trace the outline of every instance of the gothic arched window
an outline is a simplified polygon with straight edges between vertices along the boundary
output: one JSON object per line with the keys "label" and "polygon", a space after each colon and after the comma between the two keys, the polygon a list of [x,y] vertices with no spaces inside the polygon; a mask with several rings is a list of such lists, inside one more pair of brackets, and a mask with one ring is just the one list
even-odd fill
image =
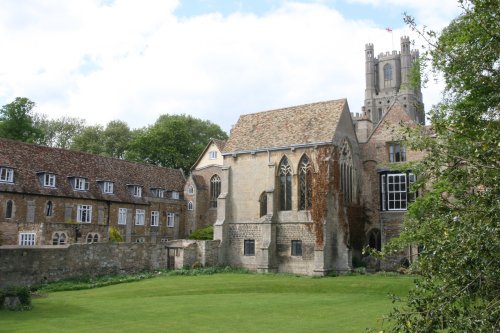
{"label": "gothic arched window", "polygon": [[385,64],[383,68],[384,74],[384,81],[391,81],[392,79],[392,66],[389,64]]}
{"label": "gothic arched window", "polygon": [[260,209],[260,217],[261,217],[267,214],[267,193],[265,192],[263,192],[260,197],[259,199]]}
{"label": "gothic arched window", "polygon": [[214,174],[210,180],[210,207],[212,208],[216,208],[217,206],[217,199],[220,194],[221,190],[221,181],[219,176]]}
{"label": "gothic arched window", "polygon": [[299,163],[299,210],[307,210],[311,208],[312,200],[312,167],[308,157],[305,154],[301,159]]}
{"label": "gothic arched window", "polygon": [[340,156],[340,189],[344,196],[344,202],[352,202],[353,198],[353,194],[355,193],[354,186],[354,176],[353,167],[352,154],[350,146],[347,140],[345,140],[341,147]]}
{"label": "gothic arched window", "polygon": [[280,190],[279,194],[280,200],[280,210],[291,210],[292,202],[292,169],[290,165],[287,157],[285,156],[281,161],[279,167],[279,174]]}

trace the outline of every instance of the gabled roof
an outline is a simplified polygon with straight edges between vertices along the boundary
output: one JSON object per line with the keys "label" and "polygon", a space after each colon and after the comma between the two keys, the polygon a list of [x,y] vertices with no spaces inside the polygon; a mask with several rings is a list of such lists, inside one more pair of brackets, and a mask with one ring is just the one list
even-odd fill
{"label": "gabled roof", "polygon": [[209,142],[207,144],[204,149],[198,157],[198,158],[191,168],[191,170],[194,170],[203,158],[212,144],[214,144],[220,152],[222,152],[226,143],[226,140],[222,140],[216,139],[211,138]]}
{"label": "gabled roof", "polygon": [[[134,184],[142,186],[144,195],[151,196],[150,188],[162,188],[168,190],[182,192],[185,181],[182,171],[177,169],[172,169],[117,159],[81,152],[47,147],[4,139],[0,139],[0,166],[14,168],[14,184],[0,183],[0,191],[67,197],[106,200],[118,202],[144,203],[145,199],[131,196],[128,191],[127,184]],[[74,191],[70,183],[71,177],[84,177],[88,179],[90,184],[88,191]],[[39,180],[40,172],[56,174],[56,189],[43,187]],[[97,182],[102,180],[114,182],[114,194],[103,194]]]}
{"label": "gabled roof", "polygon": [[241,116],[232,131],[224,149],[224,153],[247,151],[251,151],[259,149],[283,147],[294,145],[330,142],[333,138],[342,112],[347,106],[347,99],[335,100],[315,103],[245,115]]}

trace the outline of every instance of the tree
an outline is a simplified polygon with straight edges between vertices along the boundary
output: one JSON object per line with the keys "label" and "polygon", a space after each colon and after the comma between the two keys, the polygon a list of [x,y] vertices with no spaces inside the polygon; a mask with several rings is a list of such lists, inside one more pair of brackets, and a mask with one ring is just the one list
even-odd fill
{"label": "tree", "polygon": [[35,107],[35,103],[24,97],[16,97],[16,99],[12,102],[3,106],[0,110],[0,137],[26,142],[37,142],[43,138],[43,132],[35,126],[33,108]]}
{"label": "tree", "polygon": [[111,157],[123,159],[129,144],[132,137],[132,134],[129,127],[125,122],[119,120],[115,120],[108,123],[105,130],[103,131],[104,149],[104,154]]}
{"label": "tree", "polygon": [[162,166],[189,170],[195,162],[211,138],[216,139],[226,139],[227,135],[219,126],[208,121],[204,121],[187,115],[161,115],[153,125],[135,132],[134,137],[130,144],[129,149],[125,154],[126,159],[141,161]]}
{"label": "tree", "polygon": [[70,149],[77,150],[100,155],[104,155],[104,135],[103,137],[104,128],[100,125],[96,125],[92,126],[88,126],[83,129],[80,134],[74,137],[70,147]]}
{"label": "tree", "polygon": [[49,120],[44,117],[39,121],[35,122],[40,129],[44,134],[43,139],[39,143],[46,146],[67,149],[72,145],[74,137],[78,136],[84,130],[86,121],[82,119],[64,116],[54,120]]}
{"label": "tree", "polygon": [[[428,154],[423,160],[412,166],[419,178],[418,185],[423,194],[409,209],[400,237],[385,247],[387,253],[414,244],[420,248],[418,260],[411,268],[421,276],[405,301],[405,305],[394,310],[389,317],[395,322],[392,332],[498,332],[500,319],[500,269],[498,257],[500,250],[500,194],[499,187],[500,153],[500,96],[499,92],[500,46],[499,6],[497,0],[460,0],[462,14],[448,25],[441,33],[421,32],[428,44],[423,63],[431,66],[432,71],[442,74],[446,84],[444,99],[430,111],[433,136],[425,135],[423,129],[415,131],[407,129],[407,145],[413,149],[425,150]],[[408,16],[405,20],[416,30],[414,19]]]}

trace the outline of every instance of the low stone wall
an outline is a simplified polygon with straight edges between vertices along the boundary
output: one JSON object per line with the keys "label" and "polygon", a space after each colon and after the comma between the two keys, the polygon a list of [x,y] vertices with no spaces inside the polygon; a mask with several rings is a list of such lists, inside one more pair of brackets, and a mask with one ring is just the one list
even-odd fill
{"label": "low stone wall", "polygon": [[160,244],[136,243],[110,243],[76,244],[65,246],[22,247],[12,246],[0,248],[0,287],[5,287],[11,285],[31,285],[80,276],[93,276],[124,273],[134,273],[147,270],[174,268],[180,268],[193,265],[197,261],[203,266],[218,265],[218,241],[173,241]]}

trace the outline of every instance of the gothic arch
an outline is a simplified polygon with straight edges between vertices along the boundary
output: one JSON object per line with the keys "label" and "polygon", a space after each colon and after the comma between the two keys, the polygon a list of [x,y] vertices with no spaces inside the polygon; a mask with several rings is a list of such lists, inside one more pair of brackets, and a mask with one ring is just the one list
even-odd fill
{"label": "gothic arch", "polygon": [[210,207],[212,208],[216,208],[217,206],[217,199],[220,194],[221,190],[221,180],[219,176],[220,175],[215,174],[211,177],[210,182]]}
{"label": "gothic arch", "polygon": [[340,181],[340,190],[344,197],[344,201],[347,203],[353,202],[356,197],[356,186],[357,182],[355,177],[356,173],[353,162],[352,148],[348,139],[344,139],[340,149],[339,163],[340,173],[339,171]]}
{"label": "gothic arch", "polygon": [[298,188],[299,194],[299,210],[309,210],[312,205],[312,179],[313,167],[310,158],[304,153],[299,162],[298,169],[298,178],[299,184]]}
{"label": "gothic arch", "polygon": [[279,205],[280,210],[284,211],[292,209],[292,173],[293,175],[292,167],[286,155],[281,159],[278,168],[279,194],[279,199],[280,207]]}

